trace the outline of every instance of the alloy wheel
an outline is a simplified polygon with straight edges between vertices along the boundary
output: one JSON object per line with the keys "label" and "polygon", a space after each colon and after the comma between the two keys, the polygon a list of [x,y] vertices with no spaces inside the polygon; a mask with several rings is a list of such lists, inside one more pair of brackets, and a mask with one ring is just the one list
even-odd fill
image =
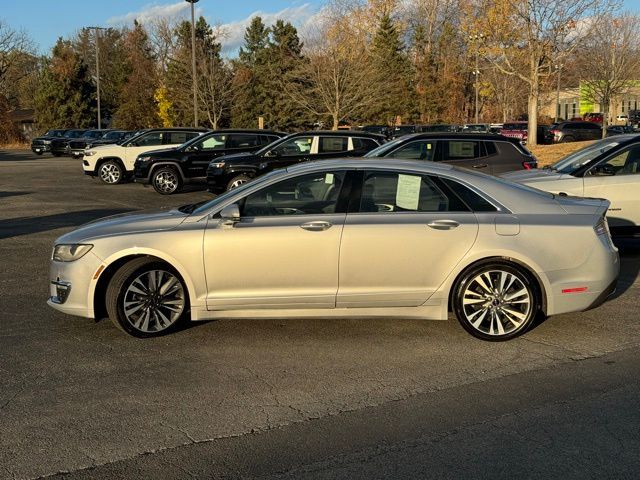
{"label": "alloy wheel", "polygon": [[485,335],[498,337],[510,334],[520,329],[526,323],[531,311],[533,302],[531,290],[519,276],[511,272],[502,270],[486,270],[473,277],[467,284],[462,294],[462,313],[470,326],[479,332]]}
{"label": "alloy wheel", "polygon": [[179,180],[175,172],[168,170],[164,170],[156,175],[154,179],[154,187],[162,193],[173,193],[177,188]]}
{"label": "alloy wheel", "polygon": [[121,176],[121,172],[118,166],[112,163],[106,163],[100,167],[100,177],[103,182],[110,184],[114,184],[119,182]]}
{"label": "alloy wheel", "polygon": [[138,331],[146,333],[158,333],[171,327],[181,316],[185,307],[185,296],[182,282],[173,274],[164,270],[150,270],[142,273],[133,279],[129,284],[123,297],[123,310],[126,321]]}

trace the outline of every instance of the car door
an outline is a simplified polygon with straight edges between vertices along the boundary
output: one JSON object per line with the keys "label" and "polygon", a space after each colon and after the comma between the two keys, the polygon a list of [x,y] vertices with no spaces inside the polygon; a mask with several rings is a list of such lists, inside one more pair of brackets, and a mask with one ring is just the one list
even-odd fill
{"label": "car door", "polygon": [[240,220],[230,225],[218,218],[209,219],[204,240],[204,260],[208,291],[207,304],[209,309],[298,308],[334,308],[338,284],[338,263],[341,237],[346,214],[339,202],[346,171],[330,171],[295,176],[264,187],[247,195],[238,203],[241,214]]}
{"label": "car door", "polygon": [[421,305],[433,294],[473,245],[477,236],[478,224],[475,215],[436,178],[410,172],[379,170],[369,170],[362,173],[360,198],[350,206],[346,219],[340,248],[339,283],[336,307],[396,307]]}
{"label": "car door", "polygon": [[227,153],[226,150],[227,134],[221,133],[207,136],[203,139],[193,144],[186,153],[185,164],[188,177],[205,177],[207,168],[210,162],[216,158]]}
{"label": "car door", "polygon": [[477,170],[489,174],[491,173],[491,168],[484,152],[482,142],[477,140],[461,139],[451,139],[449,140],[441,140],[440,157],[441,161],[457,166]]}
{"label": "car door", "polygon": [[271,170],[279,168],[283,168],[293,164],[311,160],[317,151],[317,136],[311,135],[298,135],[278,145],[268,152],[265,157],[265,166],[264,170]]}
{"label": "car door", "polygon": [[611,155],[589,170],[583,177],[585,197],[605,198],[611,202],[607,216],[610,225],[613,229],[625,231],[637,231],[640,224],[640,146],[636,145],[626,148]]}

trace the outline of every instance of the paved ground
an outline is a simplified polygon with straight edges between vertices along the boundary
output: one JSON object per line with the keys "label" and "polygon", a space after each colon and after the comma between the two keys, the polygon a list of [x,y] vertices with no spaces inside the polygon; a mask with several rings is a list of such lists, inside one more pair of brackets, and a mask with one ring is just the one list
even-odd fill
{"label": "paved ground", "polygon": [[520,339],[497,345],[472,339],[454,322],[429,322],[413,320],[233,320],[202,323],[157,340],[135,340],[120,333],[107,320],[98,322],[61,315],[46,306],[48,257],[55,237],[95,217],[141,208],[189,203],[209,197],[199,190],[168,198],[135,184],[107,187],[82,176],[79,161],[0,151],[0,414],[0,478],[35,478],[57,474],[77,478],[344,478],[637,478],[640,467],[640,312],[638,308],[640,247],[625,244],[619,296],[596,310],[551,318]]}

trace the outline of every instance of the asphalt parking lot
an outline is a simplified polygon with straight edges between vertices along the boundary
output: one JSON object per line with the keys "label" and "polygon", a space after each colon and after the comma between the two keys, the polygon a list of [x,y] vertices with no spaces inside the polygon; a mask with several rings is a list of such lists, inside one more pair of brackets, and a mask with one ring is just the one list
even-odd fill
{"label": "asphalt parking lot", "polygon": [[141,341],[122,334],[107,320],[96,321],[66,316],[47,307],[48,265],[53,239],[83,223],[107,215],[148,208],[186,204],[209,198],[209,193],[196,190],[165,198],[137,184],[107,186],[82,175],[80,160],[32,155],[28,152],[0,151],[0,449],[0,478],[36,478],[57,475],[73,478],[413,478],[638,478],[640,466],[640,246],[628,241],[622,247],[622,272],[616,297],[596,310],[552,317],[521,338],[496,344],[479,341],[466,334],[456,321],[434,322],[416,320],[352,319],[226,320],[198,323],[166,337]]}

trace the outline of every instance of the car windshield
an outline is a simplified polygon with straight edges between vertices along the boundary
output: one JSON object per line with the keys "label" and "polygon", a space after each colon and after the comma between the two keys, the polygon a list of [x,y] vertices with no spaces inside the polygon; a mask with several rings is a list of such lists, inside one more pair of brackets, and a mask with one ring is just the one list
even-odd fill
{"label": "car windshield", "polygon": [[123,132],[113,131],[114,132],[109,132],[103,135],[102,138],[105,139],[111,140],[112,139],[118,139],[122,137],[123,136]]}
{"label": "car windshield", "polygon": [[383,144],[365,154],[364,157],[383,157],[387,153],[394,149],[400,144],[406,141],[406,138],[399,138]]}
{"label": "car windshield", "polygon": [[258,183],[262,183],[282,171],[282,169],[276,169],[260,177],[256,180],[246,183],[238,187],[217,196],[212,200],[202,204],[198,204],[186,205],[178,209],[182,212],[197,215],[205,213],[230,197],[247,189],[254,186]]}
{"label": "car windshield", "polygon": [[503,130],[526,130],[527,128],[527,123],[507,123],[503,125]]}
{"label": "car windshield", "polygon": [[73,131],[65,132],[64,137],[69,138],[77,138],[81,137],[84,133],[86,131],[79,131],[75,130]]}
{"label": "car windshield", "polygon": [[560,173],[571,174],[581,167],[585,165],[601,154],[617,146],[620,142],[620,139],[605,139],[591,145],[566,156],[555,163],[546,168]]}

